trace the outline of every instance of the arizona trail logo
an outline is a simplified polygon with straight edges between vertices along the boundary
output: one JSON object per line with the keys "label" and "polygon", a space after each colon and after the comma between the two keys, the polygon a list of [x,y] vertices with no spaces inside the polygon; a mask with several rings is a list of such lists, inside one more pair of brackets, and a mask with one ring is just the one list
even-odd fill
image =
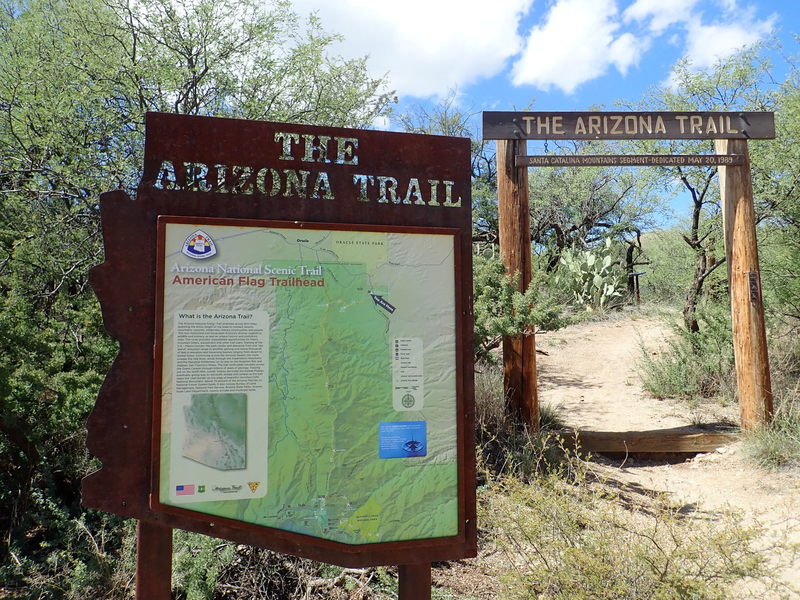
{"label": "arizona trail logo", "polygon": [[202,230],[197,230],[186,238],[181,251],[185,255],[194,259],[204,259],[209,258],[217,254],[217,248],[212,238]]}

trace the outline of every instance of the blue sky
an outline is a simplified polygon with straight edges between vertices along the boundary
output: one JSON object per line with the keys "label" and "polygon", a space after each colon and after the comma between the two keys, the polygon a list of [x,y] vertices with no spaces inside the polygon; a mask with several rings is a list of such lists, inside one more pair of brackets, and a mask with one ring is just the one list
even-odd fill
{"label": "blue sky", "polygon": [[403,105],[431,102],[457,89],[460,105],[469,110],[585,110],[597,105],[610,106],[618,99],[638,100],[649,86],[667,83],[671,67],[682,57],[688,57],[696,68],[705,68],[740,48],[774,36],[785,41],[793,54],[798,45],[790,40],[800,29],[800,2],[793,0],[408,0],[402,2],[378,0],[293,0],[299,13],[315,11],[327,31],[342,33],[346,40],[334,49],[345,57],[369,55],[369,67],[375,75],[387,74]]}
{"label": "blue sky", "polygon": [[[401,0],[292,0],[299,13],[316,12],[327,32],[344,34],[346,40],[333,49],[344,57],[368,56],[368,66],[374,76],[386,75],[400,99],[399,112],[412,105],[434,103],[456,89],[458,106],[466,113],[475,113],[474,126],[477,132],[482,110],[581,111],[600,106],[613,110],[618,100],[639,101],[651,86],[668,85],[672,68],[680,58],[688,58],[696,69],[708,69],[718,60],[763,40],[778,39],[790,56],[800,54],[800,44],[793,39],[800,31],[800,0]],[[670,213],[659,220],[664,227],[688,214],[689,201],[678,185]],[[376,122],[378,128],[401,130],[397,122]],[[777,56],[774,62],[781,65],[785,75],[786,63]]]}

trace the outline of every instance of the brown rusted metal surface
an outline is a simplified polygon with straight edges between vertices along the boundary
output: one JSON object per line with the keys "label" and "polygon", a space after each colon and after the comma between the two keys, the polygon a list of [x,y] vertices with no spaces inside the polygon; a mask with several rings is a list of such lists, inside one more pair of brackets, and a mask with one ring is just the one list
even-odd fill
{"label": "brown rusted metal surface", "polygon": [[136,599],[138,600],[171,600],[172,547],[172,528],[144,521],[139,521],[137,525]]}
{"label": "brown rusted metal surface", "polygon": [[[88,448],[102,463],[102,468],[83,480],[83,500],[87,506],[168,527],[185,529],[309,558],[349,566],[427,562],[471,556],[476,553],[473,378],[472,370],[470,144],[466,139],[150,113],[147,117],[144,175],[134,200],[119,190],[102,195],[101,206],[106,260],[90,272],[90,281],[101,302],[106,328],[120,342],[120,351],[104,383],[88,424]],[[230,521],[198,513],[187,517],[150,508],[154,471],[152,441],[153,429],[157,219],[159,215],[418,227],[454,228],[459,230],[457,297],[458,420],[459,534],[453,537],[374,544],[349,545],[278,530]],[[310,181],[320,181],[319,172],[325,172],[330,185],[300,190],[286,183],[285,170],[306,171]],[[164,162],[168,161],[173,173],[165,173]]]}
{"label": "brown rusted metal surface", "polygon": [[430,563],[422,563],[420,564],[402,564],[398,566],[398,600],[430,600],[431,596],[432,576]]}
{"label": "brown rusted metal surface", "polygon": [[744,157],[740,155],[714,155],[527,155],[515,156],[515,167],[543,167],[594,166],[707,166],[724,165],[729,166],[740,165],[744,163]]}
{"label": "brown rusted metal surface", "polygon": [[527,112],[487,111],[483,113],[483,140],[522,139],[556,140],[561,139],[767,139],[775,138],[774,113],[769,112]]}

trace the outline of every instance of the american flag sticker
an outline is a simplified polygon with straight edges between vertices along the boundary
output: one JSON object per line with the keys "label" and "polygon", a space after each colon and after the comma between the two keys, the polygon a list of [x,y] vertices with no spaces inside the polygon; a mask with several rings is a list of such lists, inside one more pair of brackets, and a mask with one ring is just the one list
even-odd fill
{"label": "american flag sticker", "polygon": [[177,496],[184,495],[195,495],[195,484],[189,485],[176,485],[175,491]]}

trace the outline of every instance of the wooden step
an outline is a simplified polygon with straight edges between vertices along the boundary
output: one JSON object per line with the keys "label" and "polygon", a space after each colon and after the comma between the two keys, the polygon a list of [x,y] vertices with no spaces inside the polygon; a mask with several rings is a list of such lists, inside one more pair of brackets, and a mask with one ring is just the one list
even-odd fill
{"label": "wooden step", "polygon": [[738,433],[722,432],[708,432],[679,428],[655,430],[614,432],[575,430],[566,431],[561,433],[567,445],[577,447],[584,452],[607,453],[693,453],[712,452],[739,439]]}

